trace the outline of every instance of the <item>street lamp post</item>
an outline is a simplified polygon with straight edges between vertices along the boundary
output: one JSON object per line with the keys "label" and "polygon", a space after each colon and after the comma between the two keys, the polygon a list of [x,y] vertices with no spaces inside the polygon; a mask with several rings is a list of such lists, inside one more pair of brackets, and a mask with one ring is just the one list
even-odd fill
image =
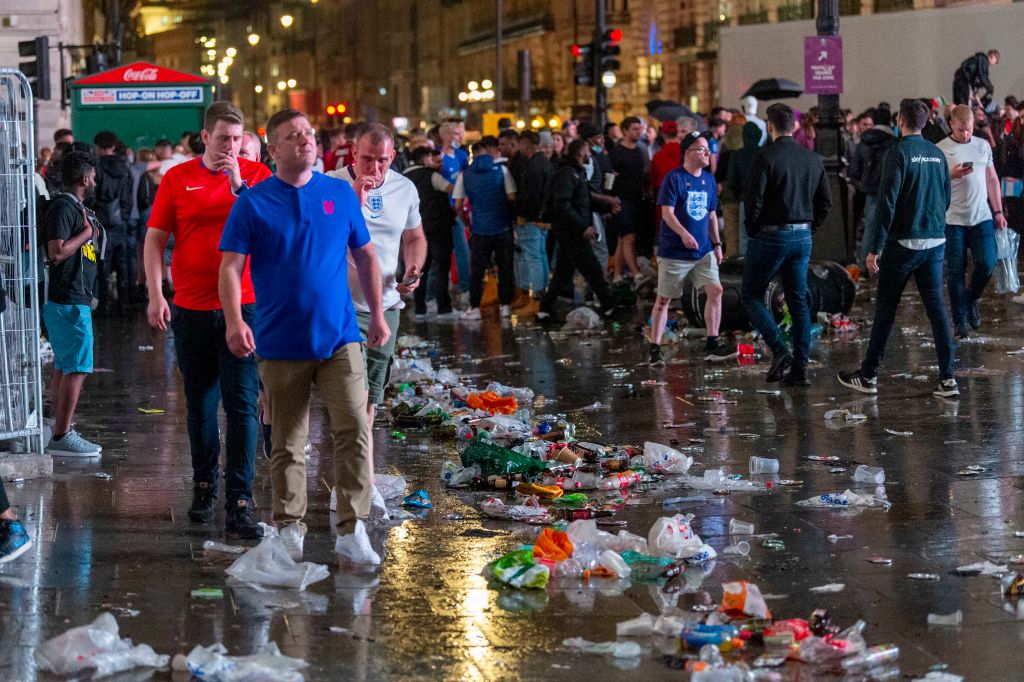
{"label": "street lamp post", "polygon": [[[812,258],[824,259],[847,263],[853,259],[848,251],[846,230],[844,224],[843,207],[846,203],[841,200],[841,192],[845,191],[839,177],[843,147],[838,93],[818,95],[819,122],[816,130],[815,149],[823,158],[833,201],[833,207],[823,225],[819,226],[814,242]],[[816,19],[816,31],[818,36],[838,36],[840,22],[838,0],[818,0],[818,15]]]}

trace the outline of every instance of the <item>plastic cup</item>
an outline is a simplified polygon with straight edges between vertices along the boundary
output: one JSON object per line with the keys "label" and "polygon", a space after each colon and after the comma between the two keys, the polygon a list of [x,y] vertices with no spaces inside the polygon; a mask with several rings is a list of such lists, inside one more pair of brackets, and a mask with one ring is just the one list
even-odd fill
{"label": "plastic cup", "polygon": [[962,611],[959,610],[950,614],[938,614],[928,613],[927,620],[928,625],[947,626],[961,626],[963,619]]}
{"label": "plastic cup", "polygon": [[703,474],[703,481],[708,484],[721,484],[725,477],[722,469],[708,469]]}
{"label": "plastic cup", "polygon": [[723,556],[740,556],[745,557],[749,555],[750,551],[750,546],[748,542],[744,541],[741,541],[733,545],[728,546],[723,549]]}
{"label": "plastic cup", "polygon": [[748,522],[744,522],[734,518],[729,521],[729,533],[732,535],[753,535],[755,528],[754,524]]}
{"label": "plastic cup", "polygon": [[767,474],[779,472],[779,460],[752,456],[749,461],[749,470],[751,474]]}
{"label": "plastic cup", "polygon": [[885,473],[883,468],[879,467],[872,467],[864,465],[858,465],[855,470],[853,476],[854,481],[878,484],[884,483],[885,479]]}

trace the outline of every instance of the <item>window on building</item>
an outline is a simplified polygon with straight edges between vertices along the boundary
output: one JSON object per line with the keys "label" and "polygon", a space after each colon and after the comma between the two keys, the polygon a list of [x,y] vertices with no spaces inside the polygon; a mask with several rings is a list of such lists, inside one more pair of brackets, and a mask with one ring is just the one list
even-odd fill
{"label": "window on building", "polygon": [[659,62],[649,64],[648,69],[648,91],[651,93],[655,93],[660,92],[662,88],[663,72],[663,65]]}

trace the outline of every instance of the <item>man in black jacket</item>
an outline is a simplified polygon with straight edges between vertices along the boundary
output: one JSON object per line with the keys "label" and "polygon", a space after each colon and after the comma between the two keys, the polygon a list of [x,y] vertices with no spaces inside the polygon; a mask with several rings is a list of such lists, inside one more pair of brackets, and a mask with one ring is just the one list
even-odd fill
{"label": "man in black jacket", "polygon": [[514,257],[515,281],[521,292],[511,308],[520,310],[531,303],[530,293],[539,299],[546,288],[550,272],[546,248],[548,220],[544,213],[545,204],[554,173],[552,162],[538,147],[539,137],[536,132],[526,131],[519,138],[519,149],[526,161],[520,165],[519,175],[514,176],[517,185],[516,204],[516,241]]}
{"label": "man in black jacket", "polygon": [[869,252],[868,248],[874,240],[875,216],[878,203],[879,186],[881,177],[882,162],[889,149],[898,142],[891,126],[891,112],[883,107],[873,110],[872,116],[873,126],[863,132],[850,166],[849,176],[859,191],[865,194],[864,219],[864,232],[858,256],[860,263],[864,265]]}
{"label": "man in black jacket", "polygon": [[928,117],[928,108],[920,99],[906,99],[901,102],[898,122],[902,138],[884,157],[874,238],[868,248],[867,267],[878,275],[876,310],[868,348],[859,370],[839,373],[838,382],[851,389],[868,394],[877,394],[877,370],[884,355],[885,347],[894,324],[898,305],[907,282],[913,276],[931,325],[938,359],[940,382],[933,395],[950,398],[960,396],[954,374],[953,340],[942,290],[946,232],[946,214],[951,198],[951,182],[945,156],[939,148],[923,139],[920,133]]}
{"label": "man in black jacket", "polygon": [[551,227],[558,244],[555,272],[541,301],[537,318],[542,322],[554,319],[558,292],[571,283],[575,271],[579,271],[594,292],[601,304],[604,315],[608,316],[614,311],[614,305],[610,290],[600,265],[595,257],[590,243],[597,235],[592,223],[590,188],[585,175],[585,165],[590,161],[590,150],[586,141],[577,138],[569,145],[566,163],[556,172],[552,182],[549,200]]}
{"label": "man in black jacket", "polygon": [[[807,287],[807,270],[812,244],[812,228],[823,223],[833,203],[821,157],[793,141],[795,114],[789,106],[776,103],[766,110],[767,128],[772,143],[758,152],[751,167],[744,196],[745,224],[749,239],[742,283],[742,300],[752,324],[762,335],[772,354],[772,363],[766,379],[770,382],[784,381],[785,385],[809,385],[806,373],[810,340],[810,320]],[[785,297],[793,323],[793,354],[789,351],[776,323],[764,300],[764,294],[771,280],[780,273]]]}
{"label": "man in black jacket", "polygon": [[594,252],[603,270],[607,270],[609,255],[614,252],[615,246],[609,239],[616,237],[607,228],[607,219],[621,212],[621,200],[609,192],[606,186],[606,179],[610,179],[610,175],[613,171],[612,163],[604,148],[604,136],[600,129],[590,123],[583,123],[578,126],[579,139],[586,141],[590,147],[591,160],[587,167],[588,181],[590,185],[594,227],[598,234],[593,246]]}
{"label": "man in black jacket", "polygon": [[[978,52],[962,62],[954,75],[953,86],[953,100],[955,104],[961,104],[972,106],[976,103],[971,100],[978,99],[977,103],[985,108],[992,99],[994,89],[988,75],[989,67],[998,63],[1000,56],[998,50],[991,49],[986,53]],[[984,88],[986,92],[983,96],[978,96],[978,88]]]}
{"label": "man in black jacket", "polygon": [[[424,146],[412,149],[411,156],[412,165],[402,173],[416,186],[420,201],[419,209],[428,246],[428,253],[422,276],[428,276],[427,284],[432,284],[438,316],[450,316],[453,312],[448,288],[453,247],[452,230],[455,224],[455,215],[450,202],[450,197],[455,187],[440,174],[441,164],[440,151]],[[418,286],[414,293],[416,317],[426,316],[428,286]]]}
{"label": "man in black jacket", "polygon": [[129,271],[128,248],[134,249],[134,244],[129,244],[129,223],[133,205],[132,182],[131,172],[126,158],[116,152],[120,140],[112,131],[100,131],[94,138],[99,157],[99,166],[96,173],[96,192],[93,207],[100,222],[106,227],[108,243],[107,257],[99,264],[99,288],[98,293],[99,309],[101,313],[109,313],[110,273],[116,273],[118,294],[117,307],[119,316],[124,314],[130,288],[133,284],[134,273]]}

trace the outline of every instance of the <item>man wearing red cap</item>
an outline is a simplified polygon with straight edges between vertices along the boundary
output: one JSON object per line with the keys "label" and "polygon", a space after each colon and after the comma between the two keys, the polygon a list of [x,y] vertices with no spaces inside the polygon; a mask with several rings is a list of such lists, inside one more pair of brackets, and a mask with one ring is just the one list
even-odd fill
{"label": "man wearing red cap", "polygon": [[650,180],[654,196],[657,196],[663,179],[666,175],[680,166],[682,162],[682,154],[679,142],[679,128],[675,120],[661,122],[661,133],[665,141],[664,145],[654,156],[651,163]]}

